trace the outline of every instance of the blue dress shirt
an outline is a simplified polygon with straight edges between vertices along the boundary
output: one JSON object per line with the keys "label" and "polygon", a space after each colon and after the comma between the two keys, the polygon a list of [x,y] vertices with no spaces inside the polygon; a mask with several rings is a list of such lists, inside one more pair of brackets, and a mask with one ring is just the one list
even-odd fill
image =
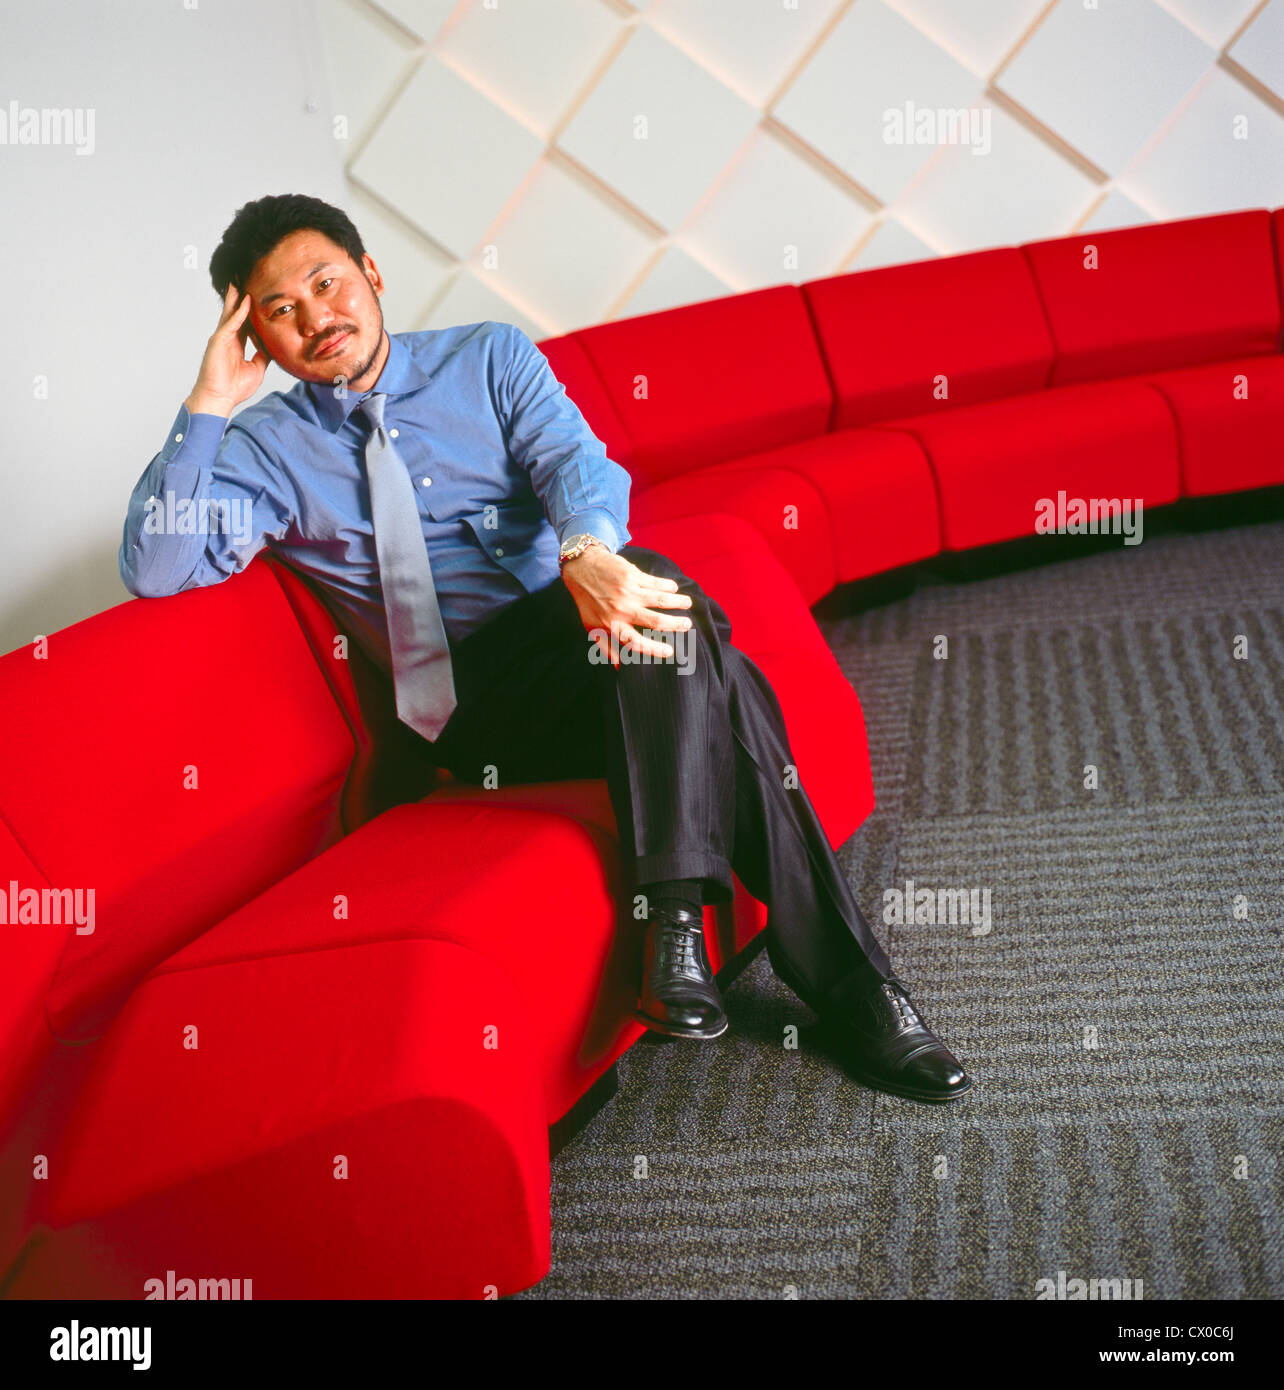
{"label": "blue dress shirt", "polygon": [[264,546],[320,584],[341,622],[387,672],[391,666],[364,459],[369,428],[356,406],[368,393],[386,393],[385,426],[414,483],[444,624],[452,646],[509,602],[559,579],[558,548],[568,535],[588,531],[615,551],[628,542],[629,474],[609,458],[535,344],[514,324],[487,322],[390,336],[390,352],[376,384],[365,394],[302,381],[286,392],[274,392],[230,419],[180,408],[165,446],[147,467],[131,495],[119,555],[119,574],[131,593],[152,598],[217,583],[244,569]]}

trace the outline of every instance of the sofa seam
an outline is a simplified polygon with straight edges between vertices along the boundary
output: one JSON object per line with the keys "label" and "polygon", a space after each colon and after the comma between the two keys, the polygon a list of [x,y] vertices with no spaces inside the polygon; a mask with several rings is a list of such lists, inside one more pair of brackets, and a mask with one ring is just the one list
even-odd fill
{"label": "sofa seam", "polygon": [[1017,247],[1020,252],[1052,346],[1052,358],[1046,371],[1043,390],[1052,389],[1053,377],[1057,368],[1061,364],[1062,348],[1056,333],[1049,308],[1030,253],[1028,243],[1024,243]]}
{"label": "sofa seam", "polygon": [[825,374],[830,396],[828,419],[824,433],[828,435],[836,432],[836,421],[839,404],[839,395],[830,360],[819,326],[811,296],[807,292],[804,285],[814,283],[809,281],[796,285],[803,303],[814,342]]}
{"label": "sofa seam", "polygon": [[939,554],[958,553],[947,542],[946,520],[944,511],[943,492],[940,474],[931,450],[916,428],[906,425],[898,425],[889,423],[874,423],[859,427],[874,429],[906,436],[913,440],[927,462],[933,483],[933,489],[936,505],[940,546]]}
{"label": "sofa seam", "polygon": [[[264,560],[290,610],[305,644],[311,654],[336,707],[348,728],[352,744],[352,754],[339,796],[338,813],[339,822],[345,836],[351,833],[353,828],[348,823],[347,807],[348,793],[361,749],[354,721],[345,707],[332,675],[327,671],[303,621],[300,609],[294,597],[287,588],[273,561],[284,564],[277,556],[267,556]],[[291,567],[291,571],[307,586],[307,578]]]}
{"label": "sofa seam", "polygon": [[1152,388],[1164,403],[1174,430],[1178,470],[1178,500],[1191,495],[1187,490],[1188,478],[1183,436],[1175,403],[1161,384],[1147,376],[1140,384]]}

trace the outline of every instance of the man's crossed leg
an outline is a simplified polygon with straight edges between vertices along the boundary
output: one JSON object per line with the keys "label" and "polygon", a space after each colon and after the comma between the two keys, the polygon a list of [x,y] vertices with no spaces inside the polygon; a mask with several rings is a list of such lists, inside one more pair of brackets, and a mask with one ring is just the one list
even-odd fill
{"label": "man's crossed leg", "polygon": [[616,666],[604,657],[611,638],[595,644],[567,587],[560,581],[517,600],[453,647],[457,709],[433,747],[438,762],[464,781],[482,781],[489,765],[504,783],[605,777],[617,820],[622,856],[648,906],[637,1016],[656,1030],[683,1037],[716,1038],[727,1024],[703,945],[701,903],[730,900],[733,873],[767,909],[767,951],[775,973],[821,1018],[821,1034],[854,1076],[879,1089],[921,1100],[951,1100],[972,1086],[962,1067],[923,1023],[854,899],[795,768],[779,703],[762,670],[733,644],[725,610],[665,555],[631,544],[618,554],[643,571],[671,579],[691,599],[689,632],[645,632],[671,647],[668,660],[615,645]]}

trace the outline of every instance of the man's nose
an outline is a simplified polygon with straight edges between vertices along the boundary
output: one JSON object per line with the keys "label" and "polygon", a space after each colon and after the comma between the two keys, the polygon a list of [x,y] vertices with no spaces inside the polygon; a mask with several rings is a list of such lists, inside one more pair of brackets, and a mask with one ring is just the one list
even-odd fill
{"label": "man's nose", "polygon": [[329,309],[322,307],[314,310],[300,310],[298,319],[301,335],[310,340],[315,340],[323,335],[330,327],[334,321],[334,316]]}

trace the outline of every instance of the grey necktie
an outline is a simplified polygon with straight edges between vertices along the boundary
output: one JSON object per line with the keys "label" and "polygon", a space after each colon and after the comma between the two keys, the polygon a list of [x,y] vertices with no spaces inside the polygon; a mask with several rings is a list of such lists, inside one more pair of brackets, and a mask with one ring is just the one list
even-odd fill
{"label": "grey necktie", "polygon": [[448,641],[438,603],[414,485],[383,424],[385,394],[373,394],[358,405],[372,427],[365,451],[374,531],[390,645],[398,717],[429,741],[435,741],[457,704]]}

